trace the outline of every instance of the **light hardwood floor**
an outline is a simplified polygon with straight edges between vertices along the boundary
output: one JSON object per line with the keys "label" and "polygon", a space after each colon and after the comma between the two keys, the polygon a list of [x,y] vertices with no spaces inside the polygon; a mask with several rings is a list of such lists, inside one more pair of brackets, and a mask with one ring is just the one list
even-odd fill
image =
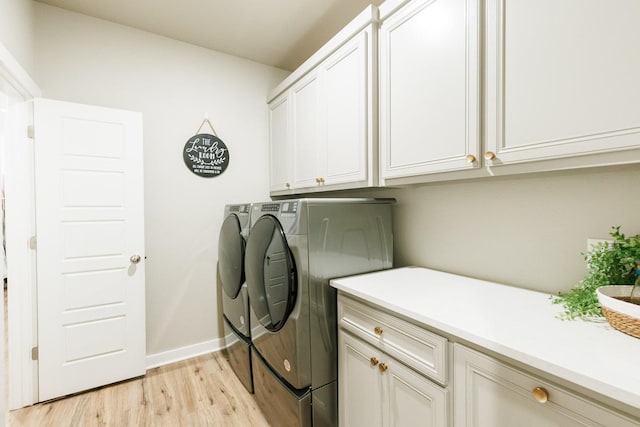
{"label": "light hardwood floor", "polygon": [[7,417],[7,426],[119,426],[248,426],[265,427],[269,426],[253,398],[242,385],[221,353],[214,353],[149,370],[144,377],[120,383],[58,400],[40,404],[10,412]]}

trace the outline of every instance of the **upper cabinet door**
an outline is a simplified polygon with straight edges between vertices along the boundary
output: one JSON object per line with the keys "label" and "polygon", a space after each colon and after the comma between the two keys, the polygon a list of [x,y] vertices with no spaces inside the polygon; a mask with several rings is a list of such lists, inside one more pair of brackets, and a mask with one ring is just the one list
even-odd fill
{"label": "upper cabinet door", "polygon": [[[290,160],[293,176],[289,186],[275,186],[273,182],[285,182],[283,177],[274,177],[278,164],[271,159],[272,177],[271,195],[295,194],[356,188],[371,186],[378,182],[377,107],[377,39],[378,9],[370,5],[311,57],[275,88],[268,99],[271,110],[281,96],[287,97],[290,111],[288,126],[289,143],[293,154]],[[272,151],[278,143],[272,131],[271,139]]]}
{"label": "upper cabinet door", "polygon": [[268,105],[269,109],[270,143],[270,191],[276,191],[287,190],[291,188],[293,175],[292,170],[292,154],[290,130],[290,102],[288,92],[286,92]]}
{"label": "upper cabinet door", "polygon": [[326,185],[367,180],[367,163],[371,133],[369,126],[371,118],[369,113],[371,104],[367,95],[371,84],[368,45],[370,32],[361,32],[326,61],[322,66],[326,114]]}
{"label": "upper cabinet door", "polygon": [[489,0],[487,4],[487,34],[486,147],[496,156],[490,165],[516,163],[599,153],[636,148],[640,145],[640,54],[638,48],[640,37],[640,2],[636,0],[615,0],[606,2],[591,0],[525,0],[519,1]]}
{"label": "upper cabinet door", "polygon": [[380,129],[381,173],[383,179],[475,168],[480,166],[477,157],[480,151],[479,123],[479,17],[477,0],[414,0],[383,19],[379,34],[380,52]]}
{"label": "upper cabinet door", "polygon": [[323,155],[324,151],[323,136],[324,129],[321,125],[323,118],[323,113],[320,102],[320,83],[317,70],[314,70],[290,89],[293,112],[292,121],[292,137],[294,149],[294,188],[310,187],[318,185],[322,176],[324,161]]}

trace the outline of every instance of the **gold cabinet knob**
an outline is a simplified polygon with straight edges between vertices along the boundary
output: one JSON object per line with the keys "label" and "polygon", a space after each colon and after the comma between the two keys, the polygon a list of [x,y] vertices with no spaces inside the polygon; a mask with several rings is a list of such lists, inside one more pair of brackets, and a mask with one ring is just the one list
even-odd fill
{"label": "gold cabinet knob", "polygon": [[471,154],[470,154],[466,156],[466,161],[469,163],[473,163],[477,160],[475,156]]}
{"label": "gold cabinet knob", "polygon": [[318,185],[320,182],[320,178],[315,178],[315,181]]}
{"label": "gold cabinet knob", "polygon": [[388,365],[384,363],[380,363],[378,366],[379,369],[381,373],[383,373],[388,370]]}
{"label": "gold cabinet knob", "polygon": [[496,154],[494,152],[488,151],[487,151],[484,156],[486,160],[492,160],[496,158]]}
{"label": "gold cabinet knob", "polygon": [[287,188],[290,188],[291,186],[291,184],[287,182],[286,184],[285,184]]}
{"label": "gold cabinet knob", "polygon": [[370,360],[370,365],[373,367],[377,365],[378,365],[379,362],[377,358],[373,357],[371,357]]}
{"label": "gold cabinet knob", "polygon": [[322,178],[318,178],[320,179],[320,183],[324,184],[325,183],[325,179],[321,177]]}
{"label": "gold cabinet knob", "polygon": [[380,327],[375,327],[374,329],[374,333],[379,336],[382,335],[383,331],[384,330]]}
{"label": "gold cabinet knob", "polygon": [[536,387],[532,390],[532,394],[535,400],[540,403],[544,403],[548,401],[548,394],[547,390],[541,387]]}

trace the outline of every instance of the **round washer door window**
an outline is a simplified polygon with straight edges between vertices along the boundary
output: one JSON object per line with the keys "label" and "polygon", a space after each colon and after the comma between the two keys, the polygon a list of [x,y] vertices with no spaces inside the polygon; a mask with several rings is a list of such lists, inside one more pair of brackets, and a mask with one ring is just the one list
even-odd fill
{"label": "round washer door window", "polygon": [[253,226],[247,243],[245,263],[246,278],[250,303],[261,324],[267,329],[274,332],[283,327],[295,303],[296,291],[296,273],[294,261],[285,238],[285,234],[277,218],[271,215],[264,215]]}
{"label": "round washer door window", "polygon": [[223,290],[230,298],[235,299],[239,294],[241,287],[245,280],[244,268],[245,246],[245,241],[241,233],[241,228],[239,219],[236,214],[231,214],[224,220],[219,237],[218,255],[218,264]]}

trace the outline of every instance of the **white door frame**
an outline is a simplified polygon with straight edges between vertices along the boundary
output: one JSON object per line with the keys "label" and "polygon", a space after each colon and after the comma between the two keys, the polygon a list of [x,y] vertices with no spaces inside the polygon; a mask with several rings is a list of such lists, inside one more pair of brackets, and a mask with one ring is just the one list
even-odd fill
{"label": "white door frame", "polygon": [[[35,263],[35,252],[27,250],[11,250],[11,246],[25,248],[35,228],[34,192],[33,183],[33,146],[31,145],[10,168],[7,161],[7,182],[11,178],[19,185],[28,188],[22,188],[24,196],[13,205],[13,209],[20,209],[22,221],[17,230],[13,230],[11,238],[7,234],[7,264],[17,266],[12,270],[10,266],[8,272],[9,282],[21,284],[10,288],[8,305],[10,309],[8,315],[8,340],[9,370],[8,409],[16,409],[33,404],[38,401],[37,381],[37,361],[31,361],[31,348],[37,341],[35,298],[36,292]],[[42,95],[40,89],[9,51],[0,42],[0,78],[7,82],[27,101]],[[21,138],[19,143],[30,144],[26,127],[32,123],[32,116],[26,105],[19,126],[25,125],[24,133],[15,133]],[[11,215],[11,200],[7,200],[7,216]],[[8,175],[20,169],[24,172],[18,177]]]}

